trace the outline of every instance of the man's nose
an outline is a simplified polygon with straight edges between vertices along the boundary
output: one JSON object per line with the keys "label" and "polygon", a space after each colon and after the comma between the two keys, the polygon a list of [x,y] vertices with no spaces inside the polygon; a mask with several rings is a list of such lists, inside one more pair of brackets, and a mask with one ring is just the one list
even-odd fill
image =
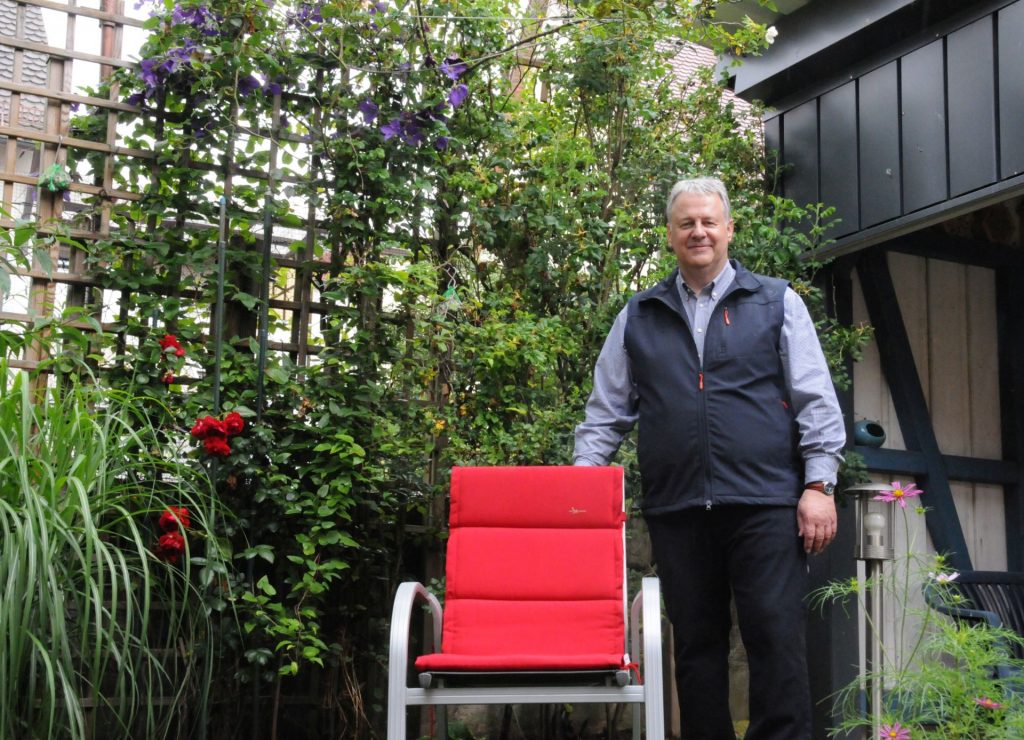
{"label": "man's nose", "polygon": [[702,223],[698,221],[694,225],[692,230],[693,236],[703,236],[705,232],[705,229]]}

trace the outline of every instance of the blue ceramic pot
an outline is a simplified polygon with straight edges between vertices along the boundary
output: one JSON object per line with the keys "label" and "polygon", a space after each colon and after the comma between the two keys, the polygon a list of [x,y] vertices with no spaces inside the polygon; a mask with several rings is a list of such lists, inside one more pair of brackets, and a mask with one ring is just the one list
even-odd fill
{"label": "blue ceramic pot", "polygon": [[870,447],[879,447],[885,442],[886,436],[885,430],[877,421],[869,420],[860,420],[854,423],[854,440],[856,445]]}

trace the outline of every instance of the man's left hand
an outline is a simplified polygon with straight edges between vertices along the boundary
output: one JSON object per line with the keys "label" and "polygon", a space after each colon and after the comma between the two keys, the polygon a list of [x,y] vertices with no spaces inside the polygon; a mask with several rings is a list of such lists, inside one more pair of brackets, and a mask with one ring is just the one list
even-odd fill
{"label": "man's left hand", "polygon": [[797,507],[798,533],[803,539],[805,552],[809,554],[817,554],[823,551],[835,537],[837,525],[837,517],[834,498],[818,491],[813,489],[805,489]]}

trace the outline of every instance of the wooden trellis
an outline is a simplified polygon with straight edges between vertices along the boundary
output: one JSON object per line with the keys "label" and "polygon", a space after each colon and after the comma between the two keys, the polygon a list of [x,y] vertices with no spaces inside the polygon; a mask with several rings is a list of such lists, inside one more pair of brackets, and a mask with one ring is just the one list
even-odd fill
{"label": "wooden trellis", "polygon": [[[144,11],[126,14],[124,0],[97,0],[99,7],[45,0],[0,0],[0,136],[5,145],[0,173],[1,201],[0,225],[13,229],[20,220],[33,221],[41,238],[61,233],[83,244],[117,235],[110,209],[117,204],[140,199],[141,194],[118,188],[117,167],[127,159],[156,162],[154,151],[124,146],[124,114],[138,114],[140,109],[122,101],[118,84],[110,81],[114,69],[137,65],[138,48],[144,37]],[[260,247],[268,257],[260,290],[268,308],[280,312],[291,331],[267,340],[265,350],[289,353],[297,365],[305,365],[318,350],[316,318],[329,308],[319,302],[310,266],[318,233],[316,205],[310,201],[305,209],[305,228],[284,233],[272,223],[265,222]],[[107,332],[121,326],[114,312],[122,296],[103,294],[99,281],[87,271],[85,251],[64,241],[54,241],[49,249],[52,270],[35,260],[30,269],[16,269],[10,296],[0,296],[0,322],[12,326],[25,325],[75,306],[105,307],[103,315],[96,316]],[[316,177],[320,162],[310,156],[305,176],[283,175],[276,182],[267,174],[277,169],[280,140],[305,143],[303,139],[287,132],[267,142],[271,161],[264,172],[238,167],[229,155],[216,175],[228,200],[238,183],[257,183],[272,193],[282,185]],[[65,192],[51,192],[39,185],[39,176],[55,163],[66,166],[73,151],[103,164],[76,168]],[[104,133],[94,141],[73,134],[74,109],[88,106],[107,119]],[[9,366],[34,370],[45,357],[45,348],[32,345],[19,357],[9,358]],[[83,83],[96,87],[103,81],[109,81],[109,98],[95,97],[81,93]],[[279,95],[273,107],[271,131],[278,131],[281,109]],[[305,245],[297,254],[288,247],[298,240]],[[87,329],[86,322],[72,318],[69,322]],[[83,199],[93,200],[88,211]]]}

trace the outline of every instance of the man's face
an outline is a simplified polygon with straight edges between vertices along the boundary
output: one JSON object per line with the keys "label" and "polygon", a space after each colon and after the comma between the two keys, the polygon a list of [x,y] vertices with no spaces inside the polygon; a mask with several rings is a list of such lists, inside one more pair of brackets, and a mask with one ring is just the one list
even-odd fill
{"label": "man's face", "polygon": [[670,217],[667,229],[669,244],[676,256],[681,271],[684,276],[712,278],[723,268],[728,258],[728,246],[732,239],[734,225],[731,219],[727,220],[724,215],[724,206],[719,196],[696,193],[681,193],[674,200],[670,210]]}

